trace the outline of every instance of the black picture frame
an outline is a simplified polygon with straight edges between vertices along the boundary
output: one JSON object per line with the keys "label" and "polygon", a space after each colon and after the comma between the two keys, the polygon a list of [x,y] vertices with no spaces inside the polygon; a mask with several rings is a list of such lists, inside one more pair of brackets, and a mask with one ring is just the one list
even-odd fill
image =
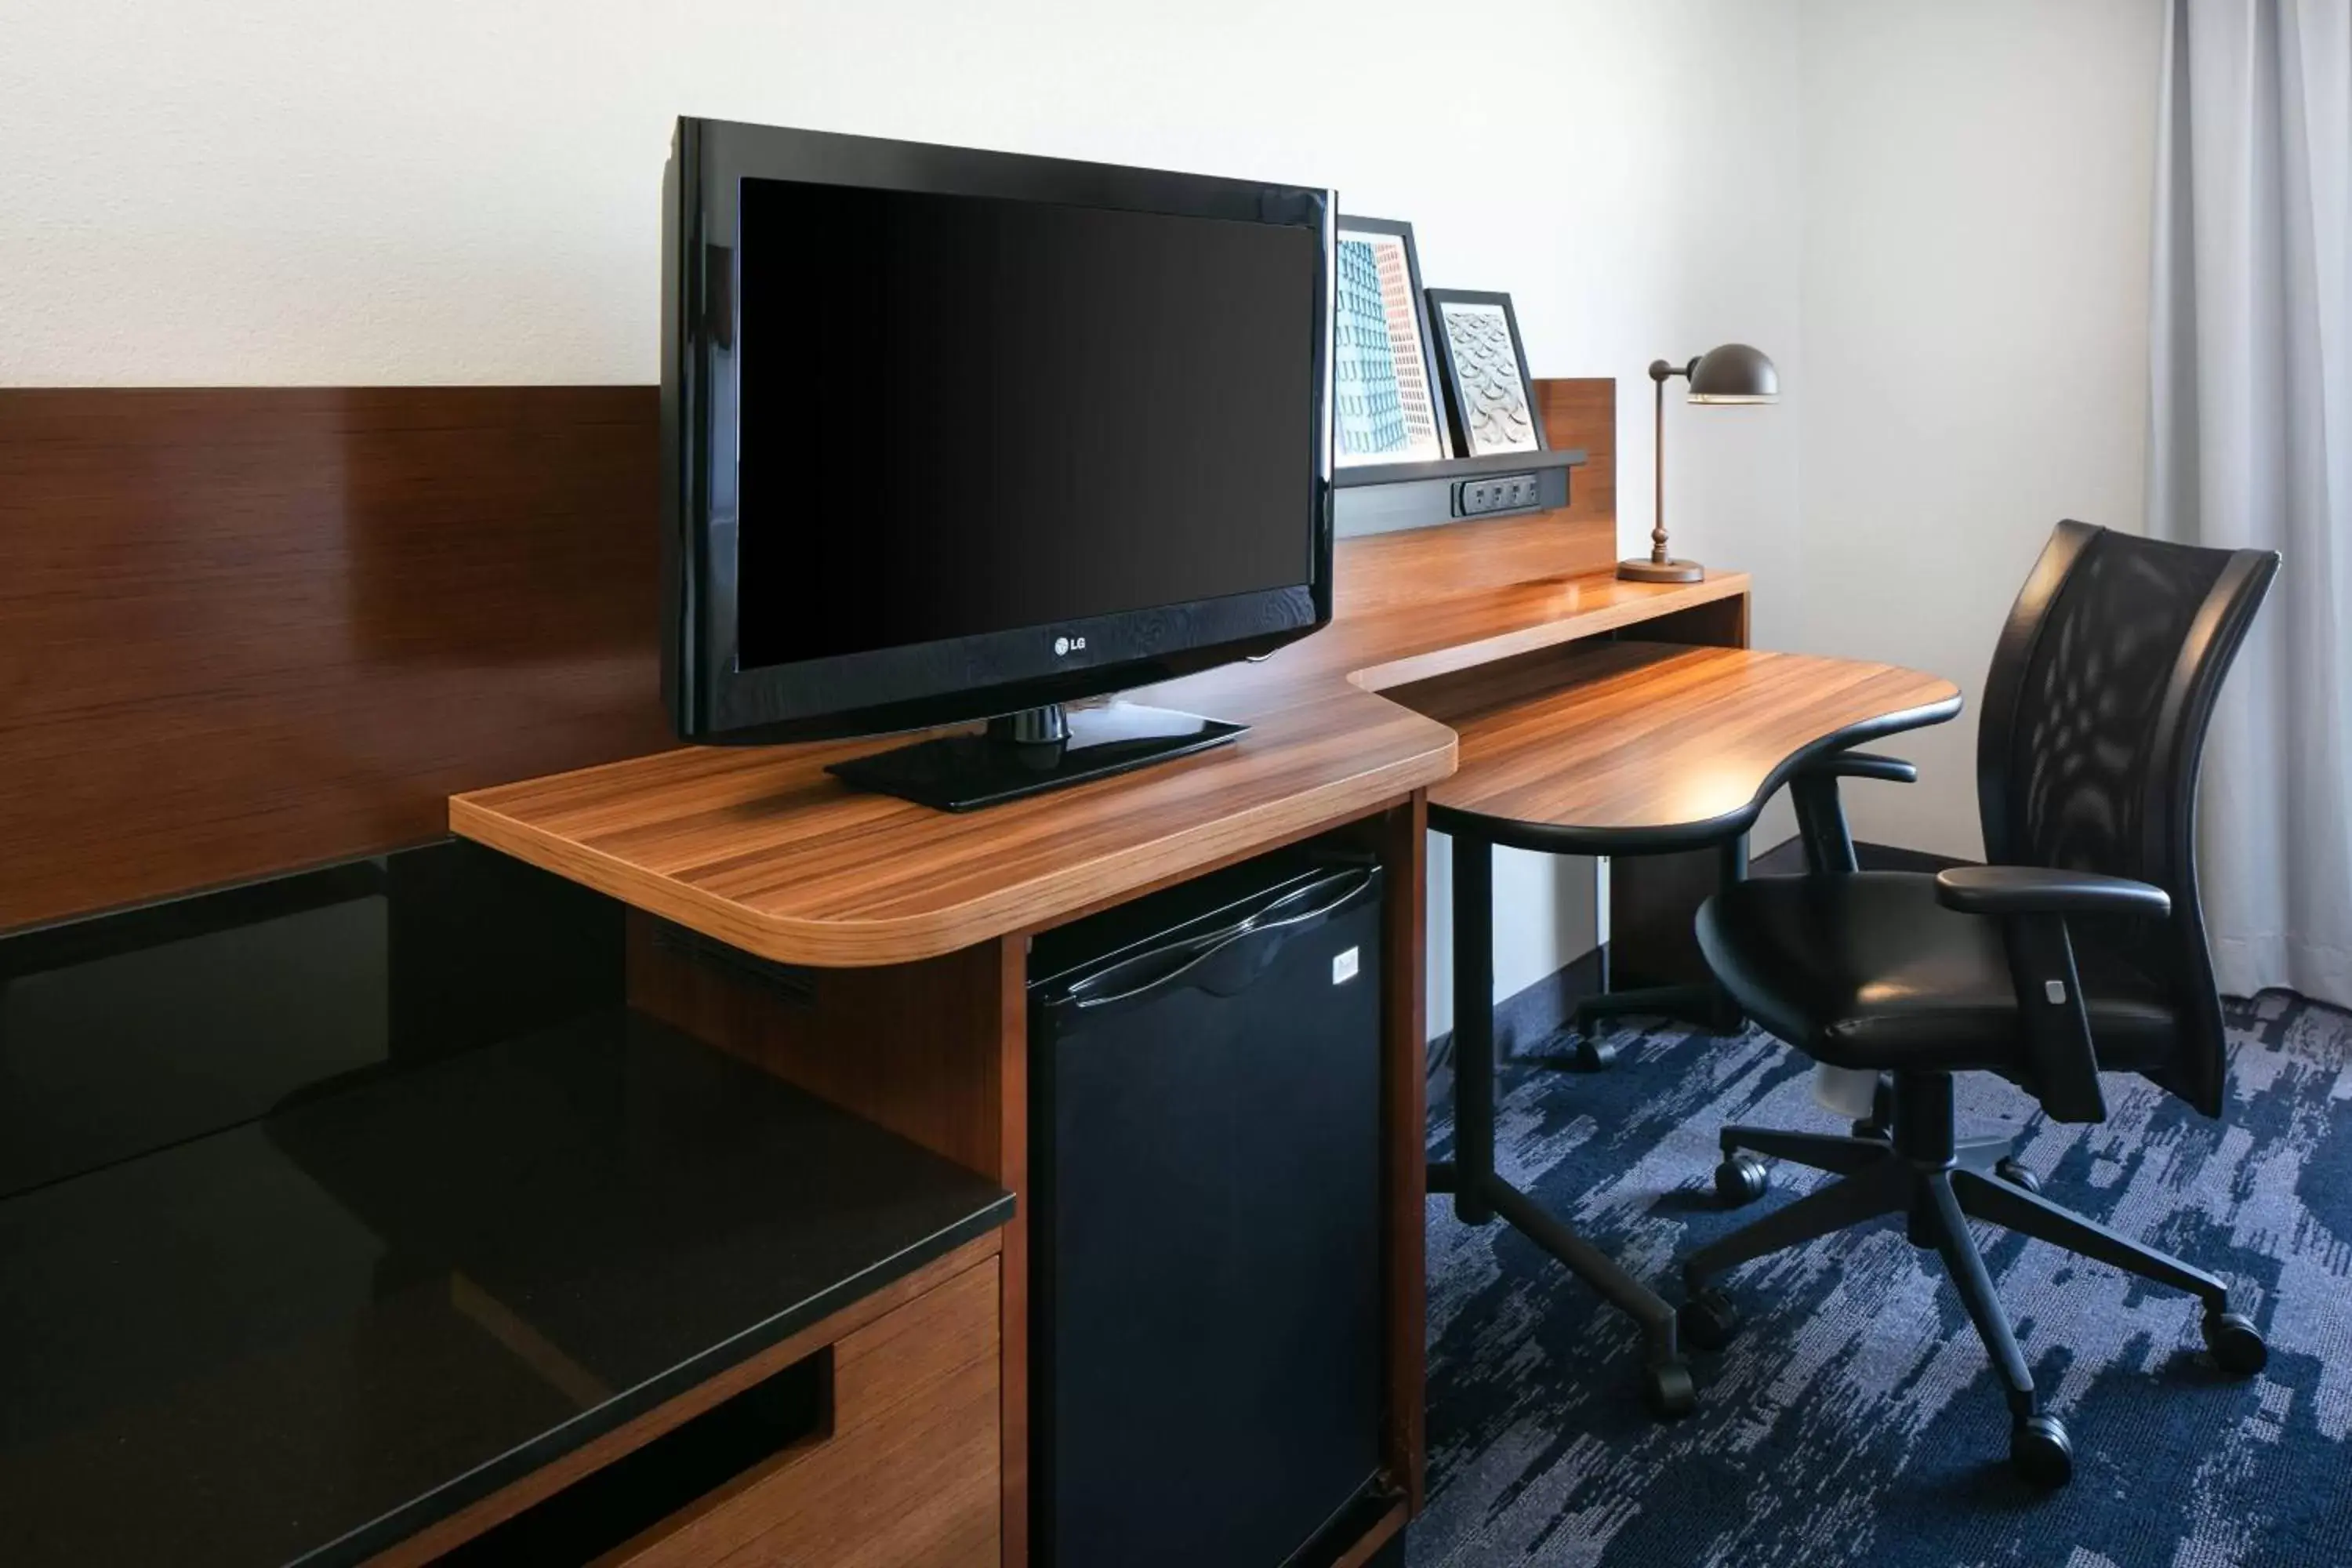
{"label": "black picture frame", "polygon": [[[1456,454],[1467,458],[1507,452],[1549,449],[1525,350],[1510,296],[1506,292],[1440,289],[1425,289],[1428,311],[1443,371],[1447,411]],[[1518,389],[1533,440],[1532,447],[1489,442],[1482,446],[1476,436],[1479,419],[1464,396],[1462,371],[1457,364],[1448,310],[1456,307],[1499,309],[1507,335]]]}
{"label": "black picture frame", "polygon": [[[1419,365],[1429,400],[1437,450],[1434,454],[1412,451],[1349,455],[1335,439],[1334,463],[1337,468],[1448,458],[1458,454],[1445,405],[1436,342],[1421,272],[1415,234],[1411,222],[1341,214],[1334,220],[1335,246],[1355,235],[1391,238],[1401,242],[1412,313],[1412,325],[1420,348]],[[1335,307],[1339,290],[1335,278]]]}

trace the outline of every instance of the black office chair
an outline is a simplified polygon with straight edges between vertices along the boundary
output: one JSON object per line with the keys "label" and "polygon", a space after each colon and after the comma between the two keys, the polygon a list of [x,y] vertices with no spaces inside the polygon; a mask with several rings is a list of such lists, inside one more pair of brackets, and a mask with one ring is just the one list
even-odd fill
{"label": "black office chair", "polygon": [[2192,837],[2200,757],[2215,695],[2279,565],[2275,553],[2184,547],[2070,522],[2060,523],[2014,606],[1994,651],[1977,752],[1979,805],[1989,863],[1931,874],[1853,871],[1830,764],[1799,804],[1813,871],[1727,886],[1701,908],[1697,936],[1710,967],[1744,1012],[1818,1061],[1890,1075],[1893,1115],[1886,1138],[1727,1127],[1717,1186],[1733,1203],[1762,1192],[1763,1167],[1741,1150],[1790,1161],[1842,1177],[1688,1257],[1683,1335],[1700,1349],[1718,1347],[1738,1322],[1735,1308],[1707,1282],[1735,1266],[1885,1215],[1905,1215],[1913,1243],[1938,1250],[2009,1393],[2012,1465],[2032,1482],[2056,1487],[2072,1474],[2071,1445],[2060,1422],[2037,1409],[2032,1378],[1966,1221],[1986,1220],[2202,1298],[2205,1343],[2221,1369],[2242,1377],[2263,1368],[2267,1348],[2252,1321],[2229,1309],[2223,1281],[2042,1198],[2007,1159],[2009,1140],[1955,1137],[1953,1073],[1994,1071],[2024,1086],[2058,1121],[2102,1121],[2101,1069],[2137,1069],[2210,1116],[2222,1109],[2224,1027],[2198,902]]}

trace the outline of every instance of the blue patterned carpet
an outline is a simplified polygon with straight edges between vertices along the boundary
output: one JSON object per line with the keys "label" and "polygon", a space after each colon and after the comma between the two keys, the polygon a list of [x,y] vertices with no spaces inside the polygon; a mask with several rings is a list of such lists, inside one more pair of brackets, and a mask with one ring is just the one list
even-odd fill
{"label": "blue patterned carpet", "polygon": [[[2020,1131],[2019,1152],[2053,1198],[2222,1274],[2270,1341],[2269,1369],[2246,1384],[2225,1380],[2205,1359],[2193,1300],[1988,1227],[1979,1233],[2045,1401],[2066,1422],[2077,1453],[2074,1484],[2049,1497],[2032,1492],[2007,1469],[2007,1415],[1979,1345],[1933,1256],[1915,1252],[1890,1221],[1748,1266],[1726,1281],[1747,1321],[1727,1352],[1696,1356],[1700,1412],[1672,1426],[1647,1420],[1633,1390],[1639,1342],[1632,1327],[1507,1227],[1462,1227],[1445,1199],[1430,1204],[1430,1506],[1409,1537],[1413,1568],[1477,1564],[1931,1568],[2021,1563],[2082,1568],[2321,1568],[2352,1564],[2352,1016],[2274,993],[2232,1007],[2231,1100],[2223,1120],[2208,1121],[2134,1076],[2107,1079],[2111,1120],[2088,1128],[2042,1122],[2025,1095],[1979,1074],[1962,1081],[1963,1131]],[[1746,1211],[1720,1211],[1710,1186],[1718,1125],[1732,1121],[1843,1130],[1811,1097],[1808,1062],[1758,1032],[1737,1037],[1626,1030],[1615,1068],[1594,1077],[1514,1063],[1502,1074],[1498,1166],[1648,1279],[1672,1282],[1677,1256],[1821,1178],[1775,1165],[1773,1193]],[[1433,1110],[1433,1152],[1451,1151],[1449,1107]]]}

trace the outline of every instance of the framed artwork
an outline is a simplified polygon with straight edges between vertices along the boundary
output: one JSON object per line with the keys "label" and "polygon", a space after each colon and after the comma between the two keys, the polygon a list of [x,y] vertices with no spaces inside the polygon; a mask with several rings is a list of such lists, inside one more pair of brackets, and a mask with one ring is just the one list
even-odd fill
{"label": "framed artwork", "polygon": [[1509,296],[1506,293],[1431,289],[1427,297],[1442,365],[1448,410],[1460,456],[1544,450],[1527,362]]}
{"label": "framed artwork", "polygon": [[1338,466],[1432,460],[1450,456],[1412,230],[1407,222],[1339,216],[1337,222],[1333,387],[1335,460]]}

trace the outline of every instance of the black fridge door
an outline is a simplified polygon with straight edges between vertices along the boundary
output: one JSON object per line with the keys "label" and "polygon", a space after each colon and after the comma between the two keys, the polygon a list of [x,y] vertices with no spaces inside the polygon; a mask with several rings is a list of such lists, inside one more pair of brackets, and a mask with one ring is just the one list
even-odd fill
{"label": "black fridge door", "polygon": [[1137,941],[1131,914],[1100,962],[1070,963],[1033,993],[1033,1457],[1038,1556],[1053,1568],[1276,1568],[1361,1490],[1378,1469],[1381,1305],[1379,1215],[1380,874],[1377,866],[1311,864],[1283,857],[1237,897],[1228,878],[1211,912],[1161,929],[1159,939]]}

